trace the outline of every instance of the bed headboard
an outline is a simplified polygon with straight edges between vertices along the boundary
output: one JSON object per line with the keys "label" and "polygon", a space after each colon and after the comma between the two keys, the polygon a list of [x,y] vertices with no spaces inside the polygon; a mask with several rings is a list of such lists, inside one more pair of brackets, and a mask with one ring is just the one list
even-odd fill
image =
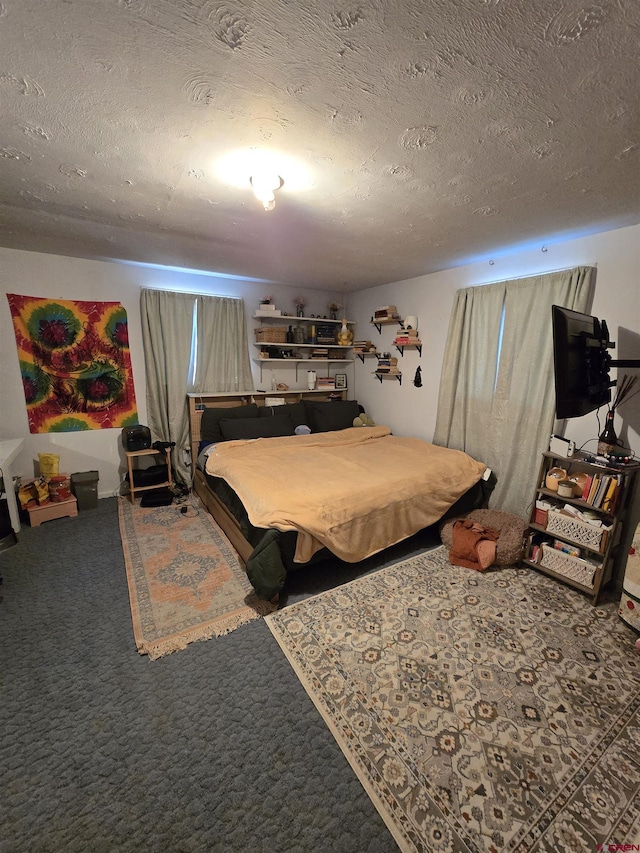
{"label": "bed headboard", "polygon": [[321,402],[337,398],[346,399],[346,391],[330,391],[294,391],[266,393],[250,392],[224,392],[208,394],[204,393],[198,394],[192,393],[187,395],[189,413],[190,433],[189,445],[191,456],[192,471],[194,470],[201,438],[201,424],[202,414],[205,408],[231,408],[252,403],[264,407],[266,399],[275,397],[285,399],[286,403],[295,403],[305,399],[309,399]]}

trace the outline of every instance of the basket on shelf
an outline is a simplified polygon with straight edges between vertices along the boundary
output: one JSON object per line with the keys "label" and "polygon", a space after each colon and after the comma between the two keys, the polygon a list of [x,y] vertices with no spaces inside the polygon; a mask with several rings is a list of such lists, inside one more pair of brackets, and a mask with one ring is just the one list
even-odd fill
{"label": "basket on shelf", "polygon": [[541,549],[540,565],[566,577],[574,580],[586,586],[593,587],[596,566],[583,560],[556,549],[549,545],[543,542]]}
{"label": "basket on shelf", "polygon": [[549,510],[546,528],[547,532],[564,537],[579,545],[587,546],[593,549],[603,551],[605,546],[606,532],[602,527],[597,527],[570,515],[553,510]]}
{"label": "basket on shelf", "polygon": [[256,341],[258,343],[272,343],[276,344],[285,343],[287,330],[285,326],[265,327],[267,326],[255,329]]}

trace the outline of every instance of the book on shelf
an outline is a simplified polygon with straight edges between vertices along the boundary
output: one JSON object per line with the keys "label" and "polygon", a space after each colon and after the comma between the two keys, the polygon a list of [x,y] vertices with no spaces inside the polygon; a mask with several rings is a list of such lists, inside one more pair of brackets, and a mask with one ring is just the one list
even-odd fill
{"label": "book on shelf", "polygon": [[603,475],[600,480],[600,483],[594,497],[593,501],[593,505],[597,508],[601,508],[603,500],[612,479],[611,475]]}
{"label": "book on shelf", "polygon": [[581,499],[586,502],[588,498],[590,491],[593,479],[593,475],[587,475],[583,488]]}
{"label": "book on shelf", "polygon": [[318,377],[317,381],[317,385],[318,389],[331,390],[335,390],[335,380],[331,377]]}
{"label": "book on shelf", "polygon": [[586,499],[586,502],[593,505],[593,500],[600,484],[601,474],[596,474],[592,476],[592,481],[590,485],[589,492]]}
{"label": "book on shelf", "polygon": [[421,345],[421,341],[416,337],[412,337],[400,335],[395,338],[393,342],[395,346],[417,345]]}
{"label": "book on shelf", "polygon": [[619,475],[615,476],[612,476],[602,501],[601,506],[604,512],[613,513],[616,501],[616,496],[619,485]]}
{"label": "book on shelf", "polygon": [[377,321],[389,319],[399,319],[399,314],[397,313],[397,309],[395,305],[391,305],[389,306],[385,306],[375,309],[372,321]]}

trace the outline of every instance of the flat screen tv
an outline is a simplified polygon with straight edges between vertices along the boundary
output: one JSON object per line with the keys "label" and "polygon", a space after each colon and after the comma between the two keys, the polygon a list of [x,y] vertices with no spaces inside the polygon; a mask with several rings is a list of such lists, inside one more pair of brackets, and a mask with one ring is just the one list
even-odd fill
{"label": "flat screen tv", "polygon": [[580,417],[610,402],[612,382],[609,377],[609,368],[613,363],[608,350],[616,346],[610,342],[607,325],[594,317],[553,304],[552,315],[556,412],[557,419]]}

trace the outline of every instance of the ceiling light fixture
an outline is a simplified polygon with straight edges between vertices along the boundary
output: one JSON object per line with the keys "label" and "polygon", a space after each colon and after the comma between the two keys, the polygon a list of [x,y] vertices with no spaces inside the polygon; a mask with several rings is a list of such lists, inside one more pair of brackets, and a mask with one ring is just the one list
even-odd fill
{"label": "ceiling light fixture", "polygon": [[262,205],[265,211],[273,210],[275,206],[275,191],[281,188],[285,182],[277,173],[264,171],[255,174],[250,177],[250,181],[255,195]]}

